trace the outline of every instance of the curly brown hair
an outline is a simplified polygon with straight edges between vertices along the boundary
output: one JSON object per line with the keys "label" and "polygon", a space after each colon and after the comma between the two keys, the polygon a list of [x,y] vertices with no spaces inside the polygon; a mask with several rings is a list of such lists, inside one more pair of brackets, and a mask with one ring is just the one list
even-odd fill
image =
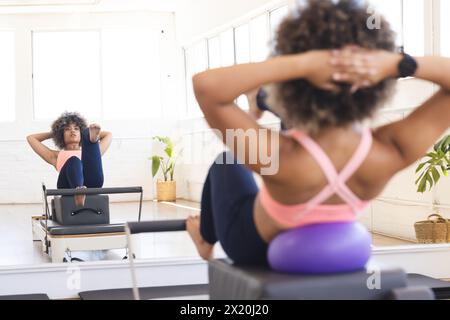
{"label": "curly brown hair", "polygon": [[63,150],[65,147],[64,136],[64,132],[65,128],[71,124],[73,124],[79,127],[80,131],[87,127],[87,123],[85,119],[78,113],[74,112],[64,112],[59,118],[55,120],[51,126],[51,130],[53,134],[53,140],[55,144],[59,149]]}
{"label": "curly brown hair", "polygon": [[[377,29],[368,28],[367,23],[372,15],[367,4],[358,0],[308,0],[305,6],[299,8],[282,22],[277,32],[273,55],[281,55],[296,54],[313,50],[337,49],[349,44],[354,44],[367,49],[381,49],[391,51],[396,50],[395,39],[395,34],[384,17],[380,16],[381,28]],[[347,84],[340,84],[341,91],[336,93],[320,90],[304,79],[296,80],[274,84],[270,87],[271,91],[271,102],[275,110],[289,127],[299,127],[309,132],[316,132],[320,129],[336,126],[343,127],[355,122],[364,120],[372,116],[378,107],[391,95],[394,81],[386,80],[371,88],[361,89],[355,93],[351,94],[351,86]]]}

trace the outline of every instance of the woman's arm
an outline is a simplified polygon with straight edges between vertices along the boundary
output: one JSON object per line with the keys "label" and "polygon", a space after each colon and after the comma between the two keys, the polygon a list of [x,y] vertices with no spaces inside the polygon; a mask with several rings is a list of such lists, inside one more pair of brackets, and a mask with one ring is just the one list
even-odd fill
{"label": "woman's arm", "polygon": [[112,137],[113,139],[112,133],[107,131],[102,131],[101,130],[99,138],[101,140],[99,141],[101,154],[102,155],[108,150],[112,142]]}
{"label": "woman's arm", "polygon": [[45,161],[51,165],[56,166],[57,156],[58,152],[49,148],[41,142],[53,138],[52,132],[45,132],[41,133],[34,134],[27,136],[27,140],[32,149]]}
{"label": "woman's arm", "polygon": [[[234,100],[241,95],[268,84],[302,78],[306,79],[318,87],[329,90],[338,90],[332,82],[332,75],[335,70],[329,62],[332,52],[324,51],[314,51],[302,54],[276,57],[260,63],[252,63],[211,70],[198,74],[193,77],[194,90],[200,106],[210,127],[220,131],[223,141],[240,160],[255,172],[260,173],[262,168],[267,167],[267,163],[261,158],[272,154],[271,138],[274,132],[259,126],[256,120],[235,105]],[[261,140],[259,136],[260,130],[267,130],[267,139]],[[253,134],[252,139],[248,138]]]}
{"label": "woman's arm", "polygon": [[[425,155],[429,148],[450,128],[450,59],[441,57],[416,57],[418,68],[415,74],[416,78],[432,82],[440,86],[442,89],[413,112],[405,119],[376,129],[376,135],[396,152],[398,157],[395,168],[396,172],[409,166]],[[402,58],[401,54],[382,51],[360,52],[353,56],[353,66],[349,68],[348,63],[346,68],[352,70],[347,74],[340,74],[341,81],[353,77],[354,65],[358,65],[357,69],[362,70],[363,78],[368,81],[367,85],[373,85],[385,79],[397,77],[399,72],[398,66]]]}

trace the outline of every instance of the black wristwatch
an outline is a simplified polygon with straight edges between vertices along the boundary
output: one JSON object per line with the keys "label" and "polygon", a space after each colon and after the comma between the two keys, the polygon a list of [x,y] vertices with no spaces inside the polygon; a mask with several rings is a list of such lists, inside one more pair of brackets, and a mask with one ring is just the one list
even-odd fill
{"label": "black wristwatch", "polygon": [[417,70],[418,66],[417,61],[411,56],[405,53],[403,53],[403,57],[398,66],[399,76],[399,78],[402,78],[414,76]]}

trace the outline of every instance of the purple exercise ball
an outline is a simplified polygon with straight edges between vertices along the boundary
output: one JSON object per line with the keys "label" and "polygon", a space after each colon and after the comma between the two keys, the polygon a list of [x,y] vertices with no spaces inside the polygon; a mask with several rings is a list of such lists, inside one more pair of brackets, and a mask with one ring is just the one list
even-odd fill
{"label": "purple exercise ball", "polygon": [[269,245],[268,256],[269,263],[272,269],[279,272],[294,273],[336,273],[356,271],[364,268],[371,255],[371,247],[372,239],[370,234],[365,227],[355,221],[351,223],[331,223],[310,225],[286,231],[277,236]]}

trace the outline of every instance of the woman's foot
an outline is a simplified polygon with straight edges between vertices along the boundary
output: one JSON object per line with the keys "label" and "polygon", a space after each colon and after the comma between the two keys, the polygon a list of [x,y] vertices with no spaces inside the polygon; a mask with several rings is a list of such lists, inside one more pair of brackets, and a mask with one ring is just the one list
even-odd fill
{"label": "woman's foot", "polygon": [[[75,203],[77,207],[83,207],[85,204],[86,196],[85,194],[81,194],[79,195],[75,195],[74,197]],[[75,188],[77,189],[86,189],[85,185],[80,187]]]}
{"label": "woman's foot", "polygon": [[99,141],[99,140],[101,129],[100,125],[96,124],[90,124],[89,127],[89,135],[90,141],[91,143],[95,143]]}
{"label": "woman's foot", "polygon": [[212,259],[213,253],[213,246],[205,241],[202,237],[200,233],[200,215],[190,215],[186,221],[186,225],[187,231],[194,243],[200,256],[205,260],[209,260]]}

